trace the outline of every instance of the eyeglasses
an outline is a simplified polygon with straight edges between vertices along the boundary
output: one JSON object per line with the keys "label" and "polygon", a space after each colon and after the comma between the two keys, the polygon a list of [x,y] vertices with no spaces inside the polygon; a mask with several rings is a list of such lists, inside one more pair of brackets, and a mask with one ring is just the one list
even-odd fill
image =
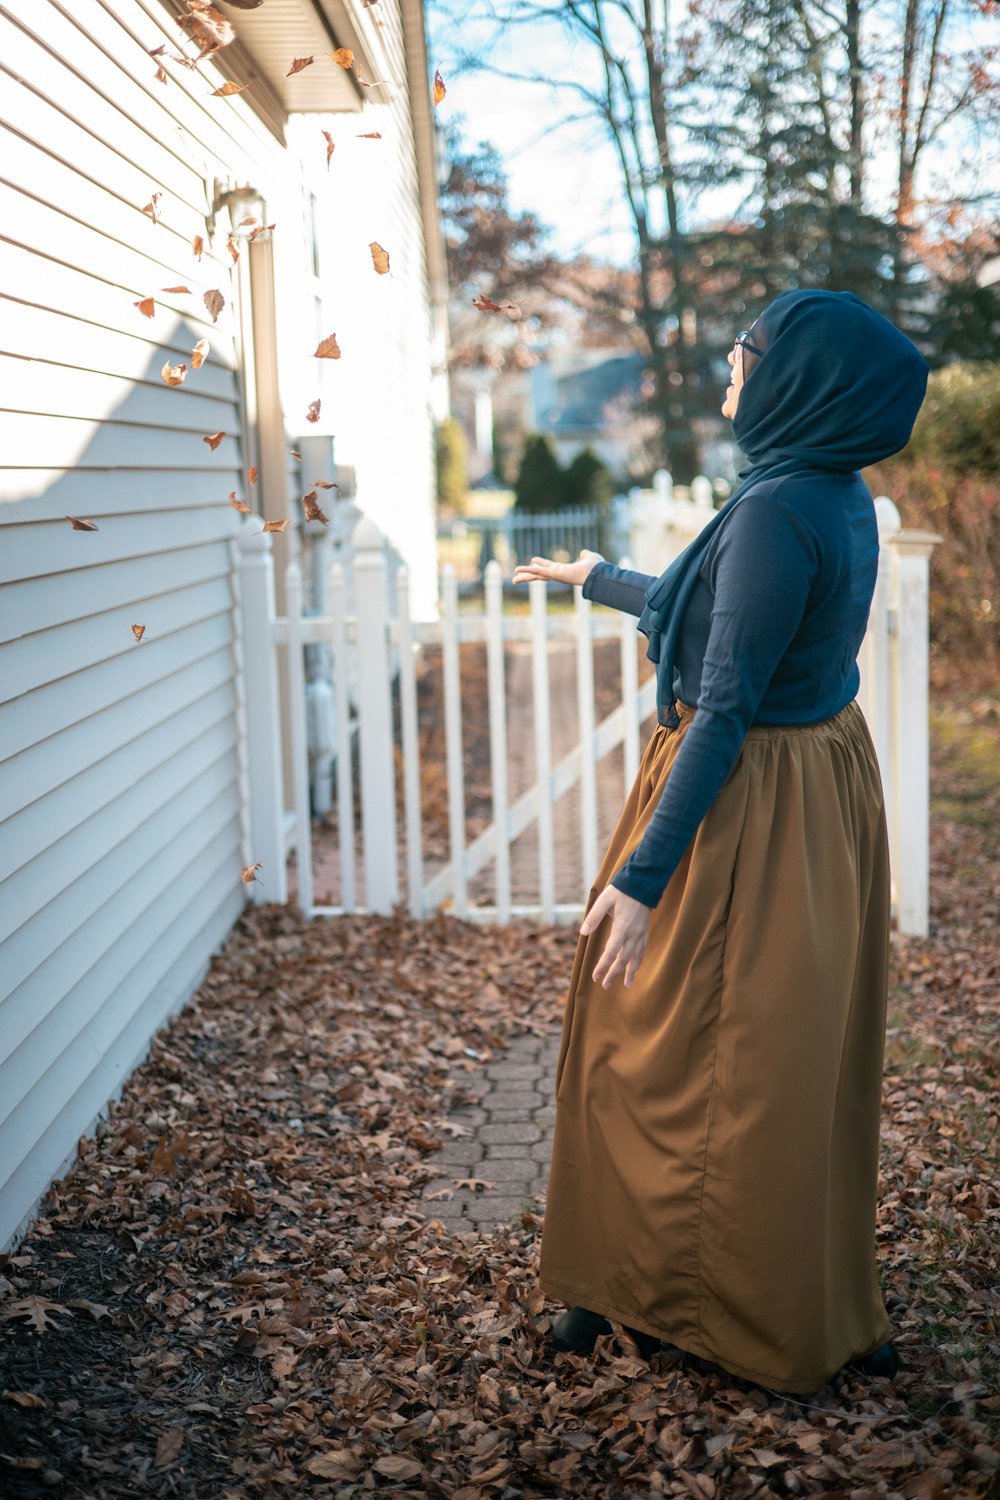
{"label": "eyeglasses", "polygon": [[736,337],[734,343],[734,347],[738,345],[752,353],[763,357],[764,351],[752,343],[749,338],[749,331],[744,329],[739,332]]}

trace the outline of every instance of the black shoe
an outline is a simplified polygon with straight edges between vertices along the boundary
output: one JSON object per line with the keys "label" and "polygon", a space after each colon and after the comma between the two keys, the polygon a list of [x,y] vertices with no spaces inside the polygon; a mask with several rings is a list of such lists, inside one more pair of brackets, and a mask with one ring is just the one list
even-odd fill
{"label": "black shoe", "polygon": [[847,1368],[868,1375],[877,1377],[894,1378],[901,1366],[900,1356],[894,1344],[888,1341],[866,1356],[850,1362]]}
{"label": "black shoe", "polygon": [[[591,1352],[599,1336],[611,1331],[611,1323],[606,1317],[580,1307],[573,1307],[554,1317],[549,1328],[551,1341],[557,1349],[583,1354]],[[644,1332],[622,1325],[635,1341],[641,1355],[647,1359],[661,1347],[661,1340]]]}

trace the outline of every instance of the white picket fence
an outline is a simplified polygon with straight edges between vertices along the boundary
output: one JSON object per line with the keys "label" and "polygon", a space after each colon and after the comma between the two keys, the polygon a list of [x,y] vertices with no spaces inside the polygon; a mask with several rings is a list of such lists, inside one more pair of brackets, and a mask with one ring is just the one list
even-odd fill
{"label": "white picket fence", "polygon": [[[314,917],[361,910],[386,913],[402,899],[417,918],[442,907],[472,920],[506,922],[516,915],[569,923],[580,920],[599,862],[596,785],[598,764],[618,745],[623,745],[623,801],[638,770],[640,726],[655,709],[655,676],[639,685],[634,616],[596,612],[577,586],[572,613],[547,611],[545,582],[529,582],[529,616],[503,614],[503,572],[495,560],[486,569],[483,612],[459,615],[455,570],[442,569],[442,618],[427,623],[410,621],[406,566],[395,569],[396,613],[391,615],[384,540],[371,519],[361,518],[353,533],[353,614],[346,613],[347,580],[341,562],[330,567],[327,614],[303,616],[301,572],[294,563],[287,571],[287,615],[275,617],[270,537],[247,524],[237,547],[244,658],[243,688],[251,855],[268,877],[256,892],[257,900],[287,901],[286,859],[296,850],[298,904]],[[927,643],[928,562],[936,537],[901,531],[894,503],[882,496],[877,503],[882,547],[878,588],[862,656],[862,704],[878,750],[888,808],[898,924],[903,932],[926,934],[928,899],[928,726]],[[336,699],[336,778],[341,901],[337,907],[314,903],[303,647],[321,641],[331,648]],[[442,652],[450,860],[444,869],[427,876],[423,848],[415,654],[430,643]],[[463,774],[463,708],[459,672],[459,645],[474,640],[486,647],[493,822],[467,842]],[[509,800],[504,651],[513,640],[531,643],[535,785]],[[557,639],[575,642],[579,741],[553,765],[547,647]],[[554,803],[578,785],[580,798],[579,901],[556,902]],[[649,549],[638,557],[645,571],[659,570],[683,542],[692,518],[675,507],[699,508],[703,525],[713,509],[667,498],[672,514],[644,518]],[[601,723],[595,723],[593,642],[609,637],[621,642],[621,702]],[[510,850],[515,840],[533,823],[537,825],[537,898],[520,904],[512,899]],[[390,656],[398,660],[405,839],[405,896],[400,891]],[[291,710],[294,806],[284,808],[278,725],[278,652],[283,652]],[[496,899],[489,905],[470,905],[467,886],[493,862]],[[362,829],[354,829],[351,736],[358,733]],[[360,833],[366,904],[356,900],[356,844]]]}

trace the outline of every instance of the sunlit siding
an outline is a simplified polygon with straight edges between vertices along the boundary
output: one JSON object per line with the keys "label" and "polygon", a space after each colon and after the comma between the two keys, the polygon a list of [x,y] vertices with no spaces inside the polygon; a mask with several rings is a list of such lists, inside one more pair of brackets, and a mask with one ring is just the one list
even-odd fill
{"label": "sunlit siding", "polygon": [[[206,64],[189,71],[165,60],[169,83],[158,83],[149,49],[180,41],[172,15],[155,0],[5,0],[0,26],[0,656],[0,1245],[8,1241],[168,1016],[189,997],[245,901],[230,543],[240,523],[227,494],[244,492],[235,285],[223,230],[209,247],[205,221],[216,183],[253,182],[266,193],[271,217],[297,223],[302,204],[295,163],[245,100],[210,97],[222,77]],[[209,361],[173,390],[160,379],[163,362],[191,364],[191,350],[202,337],[210,344]],[[214,324],[201,301],[209,287],[223,291],[227,308]],[[155,190],[162,194],[157,225],[141,211]],[[98,532],[74,531],[66,514],[94,520]],[[132,304],[152,294],[157,314],[149,321]],[[229,434],[213,452],[201,439],[219,430]],[[191,252],[196,233],[207,239],[201,262]],[[191,295],[161,289],[187,285]]]}

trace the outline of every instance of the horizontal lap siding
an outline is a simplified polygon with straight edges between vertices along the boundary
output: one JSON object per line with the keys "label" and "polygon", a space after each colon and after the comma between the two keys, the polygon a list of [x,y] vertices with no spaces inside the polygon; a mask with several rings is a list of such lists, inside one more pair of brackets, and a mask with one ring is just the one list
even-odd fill
{"label": "horizontal lap siding", "polygon": [[[244,903],[229,542],[240,524],[227,494],[245,490],[237,377],[235,286],[223,233],[209,246],[205,220],[216,183],[254,180],[280,204],[287,155],[245,101],[209,97],[220,78],[207,63],[191,71],[166,62],[170,83],[158,84],[149,48],[182,41],[170,14],[154,0],[0,0],[0,583],[0,1109],[0,1246],[8,1241],[173,1010],[187,999]],[[197,339],[209,341],[209,361],[173,390],[160,379],[162,364],[187,362]],[[201,297],[217,287],[228,305],[214,324]],[[155,190],[162,194],[158,225],[140,211]],[[96,520],[98,532],[74,532],[65,514]],[[150,294],[158,305],[151,321],[132,305]],[[228,435],[214,452],[201,439],[217,430]],[[207,240],[201,262],[191,252],[195,233]],[[137,644],[131,624],[147,627]]]}

